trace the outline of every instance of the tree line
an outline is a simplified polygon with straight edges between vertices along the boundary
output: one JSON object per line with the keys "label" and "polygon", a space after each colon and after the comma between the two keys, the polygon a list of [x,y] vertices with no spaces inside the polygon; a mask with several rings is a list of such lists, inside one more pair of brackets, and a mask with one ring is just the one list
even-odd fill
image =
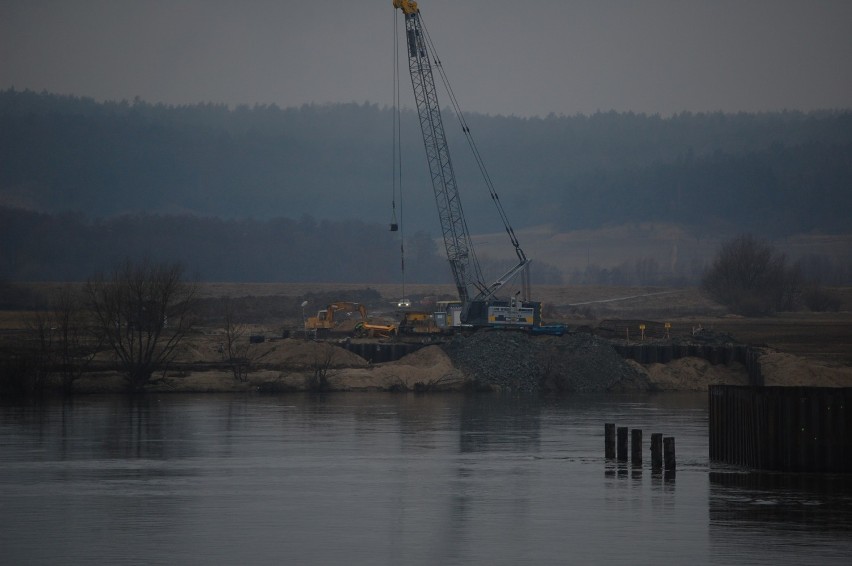
{"label": "tree line", "polygon": [[[393,199],[391,133],[393,110],[369,104],[309,105],[296,108],[203,104],[177,107],[146,103],[140,100],[101,103],[88,99],[25,91],[0,91],[0,203],[56,214],[80,212],[93,217],[111,217],[125,213],[176,214],[269,220],[279,217],[388,223]],[[852,208],[852,110],[807,112],[679,114],[671,117],[611,112],[590,115],[525,118],[471,114],[466,118],[514,228],[550,224],[563,231],[630,222],[669,222],[689,227],[694,233],[738,233],[747,230],[769,238],[805,232],[839,233],[847,230],[846,212]],[[434,227],[434,204],[415,112],[406,109],[401,114],[403,193],[397,197],[410,233]],[[501,227],[461,131],[446,112],[447,133],[467,219],[473,233],[491,233]]]}
{"label": "tree line", "polygon": [[[259,360],[247,334],[245,303],[231,298],[199,300],[196,283],[188,280],[184,266],[181,262],[156,261],[146,258],[134,260],[127,259],[108,270],[91,275],[82,286],[74,288],[67,284],[57,290],[35,311],[29,330],[22,342],[0,341],[0,399],[35,397],[59,387],[64,396],[73,394],[75,382],[94,367],[95,357],[104,352],[109,353],[100,367],[114,367],[123,375],[128,393],[142,393],[151,382],[167,379],[166,370],[174,359],[178,347],[200,320],[216,320],[223,325],[222,363],[228,367],[237,381],[245,381],[254,364]],[[734,313],[750,316],[766,316],[776,312],[806,309],[813,311],[839,310],[840,297],[817,283],[807,281],[797,266],[788,264],[786,257],[766,242],[747,233],[721,244],[712,264],[702,278],[701,289],[709,297]],[[321,391],[330,359],[324,364],[319,359],[307,384]]]}
{"label": "tree line", "polygon": [[[83,281],[96,272],[107,270],[129,257],[149,257],[155,260],[181,262],[196,281],[279,282],[399,283],[403,278],[410,283],[452,284],[451,273],[442,249],[429,232],[419,231],[402,238],[383,224],[354,221],[319,220],[305,215],[301,219],[242,220],[182,215],[135,214],[95,220],[80,214],[48,214],[0,205],[0,281]],[[672,274],[653,257],[636,257],[607,268],[593,264],[567,273],[536,257],[532,271],[532,283],[543,285],[574,284],[615,285],[698,285],[709,265],[696,264],[684,273]],[[839,286],[852,284],[852,265],[819,254],[806,254],[789,263],[805,281],[826,286]],[[511,267],[509,261],[479,256],[486,280],[493,280]],[[33,301],[16,296],[16,288],[5,288],[0,295],[0,309],[15,308]]]}
{"label": "tree line", "polygon": [[[108,269],[127,258],[149,257],[158,261],[177,261],[185,266],[194,279],[201,281],[278,282],[397,283],[404,277],[407,282],[447,284],[452,282],[450,270],[443,251],[428,233],[419,231],[400,237],[400,232],[390,232],[387,225],[356,220],[318,220],[307,215],[298,219],[276,218],[267,220],[215,218],[185,215],[134,214],[102,219],[91,219],[81,214],[48,214],[0,206],[0,280],[19,281],[85,281],[92,273]],[[560,270],[537,260],[532,281],[541,284],[557,284],[562,282]],[[494,279],[504,271],[501,261],[480,257],[485,273]]]}
{"label": "tree line", "polygon": [[802,263],[791,264],[786,257],[769,243],[751,234],[744,234],[722,243],[713,261],[702,278],[701,289],[708,297],[737,314],[748,316],[764,316],[784,311],[808,310],[816,312],[837,311],[841,304],[841,298],[834,292],[825,288],[817,278],[807,277]]}

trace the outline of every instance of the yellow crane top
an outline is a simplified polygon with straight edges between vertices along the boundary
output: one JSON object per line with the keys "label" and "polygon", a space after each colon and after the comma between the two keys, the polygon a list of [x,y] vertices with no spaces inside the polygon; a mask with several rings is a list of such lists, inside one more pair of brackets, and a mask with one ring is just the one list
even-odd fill
{"label": "yellow crane top", "polygon": [[416,1],[410,0],[393,0],[393,4],[394,8],[400,9],[407,15],[413,14],[418,12],[418,6]]}

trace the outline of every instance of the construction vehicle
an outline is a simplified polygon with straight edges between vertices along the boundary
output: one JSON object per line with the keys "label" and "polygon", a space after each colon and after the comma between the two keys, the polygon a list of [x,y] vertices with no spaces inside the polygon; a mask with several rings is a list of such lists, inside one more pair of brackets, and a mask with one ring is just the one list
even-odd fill
{"label": "construction vehicle", "polygon": [[399,330],[400,334],[413,335],[431,335],[443,333],[447,327],[445,317],[437,316],[436,318],[435,313],[419,310],[403,311],[399,325]]}
{"label": "construction vehicle", "polygon": [[[398,331],[398,326],[393,323],[382,323],[368,320],[366,307],[362,304],[351,302],[336,302],[328,305],[313,317],[309,317],[305,322],[305,332],[312,332],[319,338],[328,336],[333,333],[342,334],[347,336],[384,338],[395,337]],[[352,317],[353,312],[358,314],[358,320],[353,323]]]}
{"label": "construction vehicle", "polygon": [[382,324],[375,322],[360,321],[356,324],[353,331],[353,335],[357,338],[394,338],[398,333],[398,326],[392,323]]}
{"label": "construction vehicle", "polygon": [[[405,39],[410,75],[446,252],[459,297],[460,311],[456,313],[447,311],[446,321],[450,326],[519,328],[528,329],[541,325],[541,303],[529,300],[529,260],[520,247],[474,142],[439,60],[435,57],[433,45],[423,25],[417,3],[411,0],[393,0],[393,6],[404,14],[405,26]],[[516,253],[519,263],[490,285],[484,282],[462,209],[437,97],[431,61],[433,58],[465,135]],[[497,299],[497,293],[517,277],[521,278],[522,290],[509,299]]]}
{"label": "construction vehicle", "polygon": [[310,317],[305,320],[305,332],[315,332],[317,337],[326,336],[332,332],[339,329],[348,333],[352,329],[340,328],[343,323],[351,318],[351,313],[358,313],[360,317],[360,322],[367,322],[367,311],[365,306],[361,304],[352,302],[335,302],[327,305],[325,309],[319,310],[316,316]]}

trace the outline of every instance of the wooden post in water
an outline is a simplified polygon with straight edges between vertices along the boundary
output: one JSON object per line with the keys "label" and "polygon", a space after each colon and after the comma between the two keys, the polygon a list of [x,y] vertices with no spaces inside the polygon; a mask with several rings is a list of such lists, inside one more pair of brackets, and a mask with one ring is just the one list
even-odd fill
{"label": "wooden post in water", "polygon": [[666,437],[663,439],[664,461],[666,471],[673,471],[676,469],[675,446],[675,441],[674,437]]}
{"label": "wooden post in water", "polygon": [[663,437],[662,433],[652,433],[651,438],[651,462],[653,471],[661,471],[663,466]]}
{"label": "wooden post in water", "polygon": [[620,461],[627,461],[628,429],[627,427],[617,427],[617,459]]}
{"label": "wooden post in water", "polygon": [[615,423],[605,423],[605,459],[614,459],[616,455],[616,436]]}
{"label": "wooden post in water", "polygon": [[631,461],[634,466],[642,466],[642,429],[631,429]]}

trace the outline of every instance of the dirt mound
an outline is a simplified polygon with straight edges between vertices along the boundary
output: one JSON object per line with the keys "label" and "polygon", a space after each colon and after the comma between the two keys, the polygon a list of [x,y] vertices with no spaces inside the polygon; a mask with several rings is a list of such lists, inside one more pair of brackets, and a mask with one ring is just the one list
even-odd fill
{"label": "dirt mound", "polygon": [[645,374],[626,362],[607,341],[584,333],[570,334],[560,337],[533,337],[524,333],[508,331],[481,331],[468,336],[458,336],[444,345],[444,349],[454,364],[479,385],[517,391],[596,392],[626,389],[648,389],[650,385]]}
{"label": "dirt mound", "polygon": [[450,364],[452,363],[447,355],[441,347],[437,346],[426,346],[404,356],[397,361],[391,363],[399,365],[420,366],[433,366],[447,363]]}
{"label": "dirt mound", "polygon": [[369,363],[358,355],[330,342],[320,342],[309,340],[285,339],[256,345],[257,349],[257,354],[256,358],[259,363],[280,366],[307,368],[318,366],[327,366],[331,368],[363,367]]}
{"label": "dirt mound", "polygon": [[836,367],[790,354],[773,351],[766,351],[760,358],[761,371],[766,386],[799,386],[822,387],[852,387],[852,366]]}
{"label": "dirt mound", "polygon": [[717,384],[740,385],[748,385],[749,381],[747,369],[740,363],[714,365],[705,359],[694,357],[687,357],[675,360],[667,364],[654,363],[644,367],[632,361],[639,370],[647,373],[653,389],[663,391],[702,391],[707,390],[708,386]]}
{"label": "dirt mound", "polygon": [[461,388],[465,380],[464,374],[454,367],[453,363],[439,346],[428,346],[393,362],[389,362],[363,368],[345,369],[332,372],[329,378],[332,387],[341,390],[368,390],[372,389],[389,390],[437,391]]}

